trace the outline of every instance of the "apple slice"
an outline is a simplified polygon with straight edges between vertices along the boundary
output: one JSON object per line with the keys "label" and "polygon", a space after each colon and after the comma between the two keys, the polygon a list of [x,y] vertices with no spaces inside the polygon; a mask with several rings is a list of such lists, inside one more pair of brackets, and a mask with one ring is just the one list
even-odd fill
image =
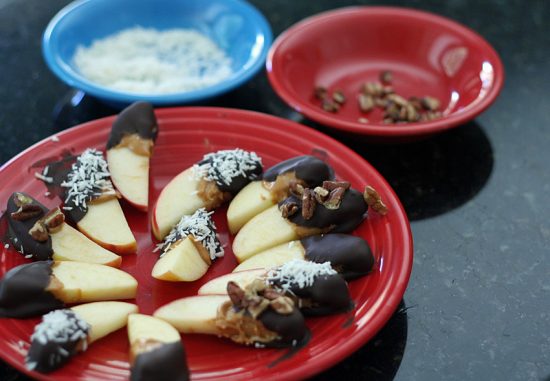
{"label": "apple slice", "polygon": [[229,281],[236,283],[239,287],[244,288],[248,285],[255,279],[264,277],[266,275],[266,271],[262,269],[255,269],[251,270],[230,273],[213,279],[203,285],[198,291],[198,295],[220,295],[227,294],[227,285]]}
{"label": "apple slice", "polygon": [[172,179],[160,193],[152,217],[152,228],[155,238],[162,240],[183,215],[188,215],[203,207],[209,210],[213,210],[236,195],[249,182],[258,178],[262,171],[261,159],[253,152],[248,152],[240,149],[224,150],[204,155],[203,159],[192,167],[185,170]]}
{"label": "apple slice", "polygon": [[263,177],[263,181],[256,181],[249,184],[238,193],[229,205],[227,213],[227,217],[229,229],[232,234],[236,234],[244,224],[256,215],[283,200],[288,196],[291,186],[298,184],[312,188],[322,183],[323,181],[333,179],[334,175],[334,171],[328,164],[313,156],[306,155],[292,158],[279,163],[265,171]]}
{"label": "apple slice", "polygon": [[168,323],[160,319],[151,316],[139,314],[135,314],[129,316],[128,327],[128,333],[130,345],[131,371],[131,380],[136,381],[141,381],[156,380],[185,381],[189,380],[189,370],[187,366],[184,349],[178,331]]}
{"label": "apple slice", "polygon": [[252,218],[249,222],[244,225],[234,239],[232,248],[238,262],[240,263],[258,253],[280,244],[298,239],[298,233],[293,225],[282,216],[277,205],[275,205]]}
{"label": "apple slice", "polygon": [[208,212],[203,207],[191,215],[183,216],[175,227],[171,231],[161,246],[162,254],[153,269],[152,276],[157,279],[171,281],[193,281],[198,279],[205,274],[213,260],[224,255],[223,247],[217,237],[215,225],[211,218],[212,212]]}
{"label": "apple slice", "polygon": [[154,144],[158,134],[158,125],[152,105],[146,102],[135,102],[120,113],[113,124],[108,142],[106,155],[111,178],[114,185],[121,194],[123,198],[139,210],[148,211],[149,166]]}
{"label": "apple slice", "polygon": [[119,302],[99,302],[79,306],[68,309],[52,311],[44,316],[41,323],[37,325],[31,338],[31,344],[25,360],[28,369],[46,373],[50,372],[62,366],[78,353],[86,350],[89,344],[125,326],[127,322],[129,314],[137,311],[137,306],[132,304]]}
{"label": "apple slice", "polygon": [[229,300],[228,295],[202,295],[183,298],[174,301],[161,307],[155,311],[154,316],[169,323],[180,332],[187,333],[218,334],[219,330],[216,326],[215,321],[218,309],[221,305]]}
{"label": "apple slice", "polygon": [[276,246],[272,248],[257,254],[241,262],[232,272],[240,272],[253,269],[260,269],[267,270],[281,265],[295,259],[304,259],[305,251],[299,240],[296,240]]}
{"label": "apple slice", "polygon": [[350,189],[350,184],[347,182],[323,181],[323,187],[310,188],[296,187],[295,192],[278,205],[272,207],[257,215],[244,225],[233,241],[233,251],[239,263],[260,252],[289,241],[314,235],[332,232],[348,233],[354,230],[364,219],[367,209],[363,194],[354,189]]}
{"label": "apple slice", "polygon": [[367,274],[371,271],[375,263],[375,259],[369,245],[363,238],[346,234],[333,233],[329,234],[312,236],[280,245],[257,254],[239,264],[233,271],[242,271],[252,269],[263,269],[268,270],[286,263],[294,259],[303,259],[318,263],[330,262],[332,267],[337,271],[347,280],[351,280]]}
{"label": "apple slice", "polygon": [[88,344],[98,340],[119,329],[125,327],[128,321],[128,317],[138,312],[138,306],[131,303],[115,301],[102,301],[100,302],[95,302],[78,305],[71,308],[78,316],[86,321],[90,326],[90,330],[88,333]]}
{"label": "apple slice", "polygon": [[119,267],[123,258],[107,250],[90,240],[84,235],[64,222],[57,231],[50,231],[53,253],[53,259],[57,261],[71,261],[93,263],[115,267]]}
{"label": "apple slice", "polygon": [[121,270],[106,266],[95,264],[76,262],[62,261],[52,263],[52,274],[59,284],[50,287],[50,292],[58,299],[66,303],[79,303],[95,301],[127,299],[131,299],[135,297],[137,289],[137,281],[129,274]]}

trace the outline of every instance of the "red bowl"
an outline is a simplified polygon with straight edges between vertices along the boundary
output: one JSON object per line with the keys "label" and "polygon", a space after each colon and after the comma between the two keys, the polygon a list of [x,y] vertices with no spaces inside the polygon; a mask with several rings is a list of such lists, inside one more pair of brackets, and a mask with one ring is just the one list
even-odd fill
{"label": "red bowl", "polygon": [[[453,21],[433,14],[404,8],[384,7],[351,7],[323,13],[301,21],[280,35],[270,49],[266,65],[270,82],[274,89],[285,102],[308,118],[335,129],[386,139],[403,138],[407,139],[434,134],[467,122],[485,110],[496,98],[502,87],[504,76],[504,69],[498,54],[484,39],[471,30]],[[382,111],[375,110],[367,114],[361,113],[355,98],[364,82],[378,81],[380,72],[387,70],[393,73],[393,86],[397,93],[403,96],[433,96],[440,100],[443,117],[432,121],[390,125],[382,123]],[[340,88],[347,95],[348,100],[337,113],[324,112],[314,94],[315,86],[324,86],[331,92]],[[361,117],[369,119],[368,123],[358,122]]]}

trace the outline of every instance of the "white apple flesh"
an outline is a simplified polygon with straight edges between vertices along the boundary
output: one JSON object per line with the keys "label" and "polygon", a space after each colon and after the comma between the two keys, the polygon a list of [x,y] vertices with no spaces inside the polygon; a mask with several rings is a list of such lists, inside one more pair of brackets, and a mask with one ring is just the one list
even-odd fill
{"label": "white apple flesh", "polygon": [[259,253],[241,262],[232,272],[241,272],[253,269],[259,269],[268,270],[286,263],[294,259],[305,259],[305,249],[298,239],[290,242],[279,245],[265,251]]}
{"label": "white apple flesh", "polygon": [[137,154],[128,147],[118,146],[107,150],[106,156],[107,160],[112,182],[125,200],[141,211],[148,211],[149,172],[149,168],[150,160],[149,156]]}
{"label": "white apple flesh", "polygon": [[231,234],[235,234],[252,218],[275,204],[275,202],[269,190],[264,186],[262,181],[253,181],[243,188],[235,197],[231,202],[227,211],[227,218],[229,230]]}
{"label": "white apple flesh", "polygon": [[200,295],[179,299],[161,307],[155,311],[154,316],[169,323],[181,333],[219,334],[215,322],[218,309],[223,303],[229,300],[229,296],[217,295]]}
{"label": "white apple flesh", "polygon": [[119,267],[121,263],[121,257],[105,249],[89,239],[83,234],[64,222],[56,231],[50,232],[53,252],[53,259],[57,261],[71,261],[93,263],[115,267]]}
{"label": "white apple flesh", "polygon": [[234,239],[232,248],[235,255],[239,263],[240,263],[258,253],[283,243],[295,240],[299,238],[294,225],[281,216],[282,215],[277,205],[274,205],[254,217],[243,226]]}
{"label": "white apple flesh", "polygon": [[138,283],[131,275],[121,270],[108,266],[79,262],[61,261],[52,263],[52,274],[59,282],[54,281],[50,291],[60,300],[66,303],[80,303],[97,301],[127,299],[131,299],[135,297]]}
{"label": "white apple flesh", "polygon": [[71,308],[77,315],[91,325],[87,340],[89,344],[104,337],[113,332],[126,326],[130,314],[134,314],[138,312],[138,307],[134,304],[124,302],[110,301],[96,302],[79,305]]}
{"label": "white apple flesh", "polygon": [[202,277],[207,271],[210,265],[204,259],[196,245],[200,245],[200,243],[195,243],[191,237],[187,237],[175,244],[161,257],[158,260],[153,268],[152,273],[153,277],[160,280],[177,282],[180,281],[194,281]]}
{"label": "white apple flesh", "polygon": [[183,171],[170,181],[162,190],[158,198],[152,214],[152,228],[154,236],[157,240],[161,241],[179,221],[183,215],[188,215],[192,214],[197,210],[205,206],[205,202],[198,196],[198,187],[201,180],[196,178],[192,167]]}
{"label": "white apple flesh", "polygon": [[89,238],[103,247],[118,254],[124,254],[135,253],[137,250],[137,243],[126,220],[118,199],[113,198],[107,200],[89,204],[87,212],[84,216],[77,224],[78,229]]}
{"label": "white apple flesh", "polygon": [[247,285],[251,284],[254,279],[261,278],[266,275],[266,271],[262,269],[253,269],[255,270],[240,271],[227,274],[213,279],[203,285],[198,291],[198,295],[227,295],[227,283],[231,281],[236,283],[243,290]]}

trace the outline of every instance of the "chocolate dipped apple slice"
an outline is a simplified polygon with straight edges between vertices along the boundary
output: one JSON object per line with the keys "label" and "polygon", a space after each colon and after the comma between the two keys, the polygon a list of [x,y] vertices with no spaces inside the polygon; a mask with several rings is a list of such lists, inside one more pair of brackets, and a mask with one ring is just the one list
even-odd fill
{"label": "chocolate dipped apple slice", "polygon": [[130,345],[130,354],[131,372],[130,381],[148,381],[152,380],[161,381],[189,381],[189,372],[185,355],[185,351],[179,334],[177,330],[165,321],[151,316],[139,314],[132,314],[128,320],[128,333]]}
{"label": "chocolate dipped apple slice", "polygon": [[152,216],[152,228],[154,235],[158,240],[162,240],[183,215],[189,215],[201,208],[213,210],[236,195],[249,182],[258,178],[262,172],[261,160],[254,152],[250,152],[239,149],[219,151],[205,155],[201,161],[177,175],[162,190],[155,205]]}
{"label": "chocolate dipped apple slice", "polygon": [[137,243],[128,225],[112,184],[106,162],[101,152],[94,149],[87,149],[77,158],[61,185],[64,190],[64,210],[69,218],[75,223],[80,231],[101,246],[118,254],[136,253]]}
{"label": "chocolate dipped apple slice", "polygon": [[335,233],[312,236],[282,244],[252,256],[237,266],[233,271],[238,272],[253,269],[263,269],[267,270],[281,265],[295,259],[303,259],[318,263],[330,262],[332,267],[347,280],[351,280],[367,274],[372,270],[375,260],[369,245],[363,238],[347,234]]}
{"label": "chocolate dipped apple slice", "polygon": [[224,255],[224,251],[221,244],[216,235],[216,228],[211,218],[212,212],[208,212],[203,207],[191,215],[183,216],[179,222],[171,231],[164,241],[159,247],[162,252],[152,271],[152,276],[157,279],[169,281],[193,281],[198,279],[206,273],[213,260]]}
{"label": "chocolate dipped apple slice", "polygon": [[298,184],[293,188],[290,196],[277,205],[270,208],[252,218],[239,232],[233,242],[233,251],[239,263],[260,252],[281,244],[301,238],[330,232],[341,233],[348,233],[355,229],[364,219],[367,209],[362,193],[350,187],[349,182],[324,181],[322,187],[310,188],[304,188]]}
{"label": "chocolate dipped apple slice", "polygon": [[102,265],[78,262],[63,261],[59,262],[49,261],[40,261],[27,264],[20,265],[9,270],[0,281],[0,317],[12,317],[19,318],[36,316],[49,311],[63,307],[66,303],[71,304],[98,301],[125,299],[131,299],[135,297],[137,289],[137,281],[130,274],[115,268]]}
{"label": "chocolate dipped apple slice", "polygon": [[77,306],[70,309],[61,309],[50,312],[42,317],[42,322],[37,325],[31,338],[31,344],[25,360],[27,368],[38,372],[47,373],[59,368],[80,352],[85,351],[90,344],[125,326],[129,315],[137,312],[137,305],[121,302],[97,302]]}
{"label": "chocolate dipped apple slice", "polygon": [[52,259],[60,261],[65,260],[100,264],[117,267],[121,264],[121,257],[105,249],[89,239],[81,233],[64,222],[65,216],[58,207],[49,211],[46,207],[30,196],[21,192],[15,192],[10,197],[7,204],[8,237],[15,249],[27,258],[37,260],[45,260]]}
{"label": "chocolate dipped apple slice", "polygon": [[348,310],[352,307],[352,303],[347,284],[343,277],[334,270],[329,262],[319,263],[311,262],[299,259],[295,259],[268,271],[261,269],[248,270],[231,273],[213,279],[202,286],[198,291],[198,295],[217,295],[226,293],[227,284],[232,282],[243,288],[258,280],[265,282],[283,294],[293,299],[300,310],[306,315],[325,315],[337,313]]}
{"label": "chocolate dipped apple slice", "polygon": [[151,104],[144,102],[135,102],[120,112],[113,124],[107,146],[106,156],[112,182],[123,198],[138,209],[144,211],[148,211],[149,170],[150,160],[158,133],[158,124]]}
{"label": "chocolate dipped apple slice", "polygon": [[179,331],[185,333],[196,333],[213,334],[228,338],[237,343],[248,345],[276,347],[293,347],[302,345],[307,338],[309,333],[303,316],[296,306],[294,301],[271,287],[261,280],[255,280],[243,289],[233,282],[227,284],[227,296],[217,295],[208,295],[188,297],[174,301],[162,307],[155,312],[154,316],[169,322]]}
{"label": "chocolate dipped apple slice", "polygon": [[334,171],[328,164],[318,158],[309,155],[305,155],[292,158],[284,161],[270,168],[263,173],[262,180],[253,181],[244,187],[235,197],[231,202],[228,208],[227,214],[228,226],[231,233],[236,234],[244,224],[250,220],[251,218],[288,197],[291,184],[299,184],[304,187],[313,188],[321,184],[326,180],[332,180],[334,177]]}

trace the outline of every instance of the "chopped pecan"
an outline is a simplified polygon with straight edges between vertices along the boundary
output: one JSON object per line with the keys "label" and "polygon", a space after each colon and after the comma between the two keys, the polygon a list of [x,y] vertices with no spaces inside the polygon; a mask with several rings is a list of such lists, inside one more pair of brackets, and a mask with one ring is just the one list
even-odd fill
{"label": "chopped pecan", "polygon": [[236,306],[242,308],[244,308],[244,302],[245,294],[244,290],[240,288],[238,284],[232,281],[231,281],[227,283],[227,292],[232,303]]}
{"label": "chopped pecan", "polygon": [[346,181],[330,181],[326,180],[328,181],[323,181],[323,183],[322,187],[329,191],[331,191],[337,188],[343,188],[346,190],[350,188],[350,183]]}
{"label": "chopped pecan", "polygon": [[318,186],[313,190],[316,201],[321,204],[325,201],[328,196],[330,192],[326,189]]}
{"label": "chopped pecan", "polygon": [[306,220],[307,220],[311,219],[315,211],[316,205],[314,193],[311,189],[307,188],[305,188],[302,197],[302,217]]}
{"label": "chopped pecan", "polygon": [[367,95],[371,95],[376,97],[381,95],[383,91],[383,85],[378,82],[368,82],[363,85],[363,93]]}
{"label": "chopped pecan", "polygon": [[327,98],[324,98],[322,101],[321,106],[325,111],[334,113],[338,111],[340,109],[340,105],[337,103]]}
{"label": "chopped pecan", "polygon": [[298,210],[298,206],[296,203],[292,202],[287,202],[282,204],[280,208],[283,218],[286,218],[290,217],[295,214]]}
{"label": "chopped pecan", "polygon": [[388,100],[389,100],[393,102],[399,106],[404,106],[407,104],[407,100],[403,97],[399,95],[395,94],[390,94],[387,96]]}
{"label": "chopped pecan", "polygon": [[43,221],[45,226],[49,232],[55,231],[56,230],[63,224],[65,220],[65,216],[64,215],[59,208],[60,207],[58,207],[51,210],[46,214],[42,220]]}
{"label": "chopped pecan", "polygon": [[45,225],[44,224],[43,220],[38,220],[29,231],[29,233],[34,240],[40,242],[45,242],[48,240],[49,236],[48,231]]}
{"label": "chopped pecan", "polygon": [[431,111],[435,111],[439,109],[440,105],[440,101],[437,99],[433,97],[426,96],[421,99],[421,103],[423,107],[427,110]]}
{"label": "chopped pecan", "polygon": [[317,86],[314,91],[315,96],[316,98],[321,100],[325,98],[327,94],[327,90],[325,87],[321,86]]}
{"label": "chopped pecan", "polygon": [[347,188],[341,187],[337,187],[331,191],[326,201],[325,201],[323,205],[328,209],[337,209],[339,208],[345,192]]}
{"label": "chopped pecan", "polygon": [[389,84],[391,83],[393,79],[393,75],[391,71],[387,70],[381,72],[379,78],[381,82],[385,84]]}
{"label": "chopped pecan", "polygon": [[32,198],[29,197],[22,193],[17,192],[14,196],[14,202],[17,207],[21,207],[21,206],[26,204],[30,204],[33,202]]}
{"label": "chopped pecan", "polygon": [[373,96],[361,93],[358,98],[359,106],[360,110],[363,112],[369,112],[374,108],[375,104]]}
{"label": "chopped pecan", "polygon": [[284,296],[281,296],[276,299],[270,301],[270,307],[278,313],[283,315],[287,315],[292,313],[294,309],[294,305],[293,301],[289,298]]}
{"label": "chopped pecan", "polygon": [[340,104],[340,105],[346,102],[346,98],[342,90],[337,90],[333,93],[332,97],[335,103]]}
{"label": "chopped pecan", "polygon": [[289,183],[289,189],[291,193],[295,195],[300,196],[303,194],[304,190],[304,188],[302,184],[296,180],[291,180]]}
{"label": "chopped pecan", "polygon": [[387,206],[385,205],[377,191],[371,186],[366,186],[364,192],[363,196],[365,201],[368,205],[370,207],[377,212],[382,215],[387,214],[388,210]]}
{"label": "chopped pecan", "polygon": [[28,220],[28,219],[39,216],[43,214],[43,212],[40,206],[35,204],[23,203],[16,212],[11,213],[11,217],[13,220],[22,221]]}

